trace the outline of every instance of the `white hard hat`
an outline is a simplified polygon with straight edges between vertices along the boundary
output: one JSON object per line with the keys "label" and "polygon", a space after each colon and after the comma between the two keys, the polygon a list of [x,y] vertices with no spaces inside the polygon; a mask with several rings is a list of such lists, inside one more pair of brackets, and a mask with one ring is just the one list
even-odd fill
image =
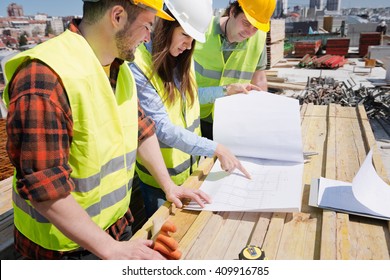
{"label": "white hard hat", "polygon": [[180,24],[187,34],[196,40],[202,43],[205,42],[205,33],[207,30],[213,15],[212,6],[212,0],[197,0],[192,6],[188,1],[178,0],[165,0],[165,4],[169,10]]}

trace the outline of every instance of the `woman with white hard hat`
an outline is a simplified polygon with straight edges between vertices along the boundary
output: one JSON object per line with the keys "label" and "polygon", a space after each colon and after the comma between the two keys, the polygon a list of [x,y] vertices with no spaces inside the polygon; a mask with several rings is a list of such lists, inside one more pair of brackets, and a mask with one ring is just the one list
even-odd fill
{"label": "woman with white hard hat", "polygon": [[[212,17],[212,0],[198,0],[195,5],[189,5],[187,1],[175,0],[165,0],[166,12],[172,16],[176,21],[157,20],[154,29],[151,41],[138,47],[134,62],[130,64],[136,81],[139,101],[146,114],[152,118],[156,125],[156,134],[159,140],[162,154],[172,180],[180,186],[187,179],[197,166],[198,156],[218,157],[224,170],[230,172],[237,168],[248,177],[251,177],[242,166],[239,160],[224,146],[200,136],[199,102],[192,57],[196,41],[205,42],[205,34]],[[140,187],[144,198],[146,213],[149,218],[164,202],[166,198],[158,183],[150,174],[142,161],[137,159],[136,169],[140,180]]]}

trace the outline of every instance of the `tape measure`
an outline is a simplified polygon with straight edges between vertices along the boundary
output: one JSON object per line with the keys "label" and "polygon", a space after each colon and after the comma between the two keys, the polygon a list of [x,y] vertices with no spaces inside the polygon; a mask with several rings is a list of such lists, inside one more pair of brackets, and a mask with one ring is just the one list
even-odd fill
{"label": "tape measure", "polygon": [[264,251],[259,248],[259,247],[252,245],[248,245],[240,252],[239,257],[240,260],[266,260]]}

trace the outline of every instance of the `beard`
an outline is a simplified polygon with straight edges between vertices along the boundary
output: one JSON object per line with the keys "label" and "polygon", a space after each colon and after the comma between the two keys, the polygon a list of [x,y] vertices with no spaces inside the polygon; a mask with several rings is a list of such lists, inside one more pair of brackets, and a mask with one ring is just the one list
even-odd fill
{"label": "beard", "polygon": [[123,30],[118,31],[116,35],[115,36],[116,45],[118,50],[118,58],[125,60],[130,62],[134,60],[134,51],[132,47],[130,47],[129,40],[130,37],[131,39],[131,35],[128,32],[130,26],[126,25],[123,29]]}

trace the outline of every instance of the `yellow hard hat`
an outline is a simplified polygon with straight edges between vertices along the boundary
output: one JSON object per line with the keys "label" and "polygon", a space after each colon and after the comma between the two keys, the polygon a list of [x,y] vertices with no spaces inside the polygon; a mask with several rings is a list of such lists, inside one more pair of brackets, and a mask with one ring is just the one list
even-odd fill
{"label": "yellow hard hat", "polygon": [[174,18],[173,18],[163,10],[163,8],[164,0],[129,0],[132,2],[136,5],[143,5],[151,8],[157,12],[156,15],[157,16],[164,19],[172,21],[174,21]]}
{"label": "yellow hard hat", "polygon": [[251,24],[258,29],[268,33],[269,30],[269,22],[272,15],[275,9],[276,5],[276,0],[238,0],[239,4],[243,10],[246,17]]}

